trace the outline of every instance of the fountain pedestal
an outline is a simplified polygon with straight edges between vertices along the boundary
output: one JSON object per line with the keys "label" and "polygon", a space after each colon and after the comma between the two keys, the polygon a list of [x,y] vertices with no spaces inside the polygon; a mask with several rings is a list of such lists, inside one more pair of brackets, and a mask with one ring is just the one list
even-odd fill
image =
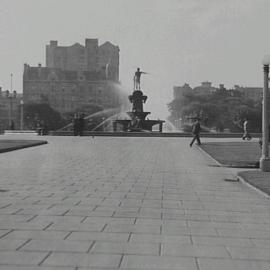
{"label": "fountain pedestal", "polygon": [[166,121],[160,120],[152,120],[146,119],[146,116],[150,114],[150,112],[144,112],[143,109],[143,105],[146,101],[147,100],[147,96],[143,94],[144,93],[140,90],[135,89],[132,94],[132,95],[129,96],[129,100],[132,104],[132,111],[126,113],[129,115],[130,119],[118,120],[114,120],[113,123],[113,130],[116,131],[118,130],[118,126],[120,125],[121,130],[127,132],[152,132],[153,130],[153,126],[155,125],[159,125],[159,132],[162,132],[162,128],[163,124]]}

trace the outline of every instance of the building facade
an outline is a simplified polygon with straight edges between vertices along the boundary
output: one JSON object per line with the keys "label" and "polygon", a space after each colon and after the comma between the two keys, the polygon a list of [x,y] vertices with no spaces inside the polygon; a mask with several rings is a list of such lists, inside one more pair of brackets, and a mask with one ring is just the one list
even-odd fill
{"label": "building facade", "polygon": [[102,74],[98,72],[84,71],[79,71],[63,70],[58,68],[36,67],[32,67],[25,64],[24,68],[23,83],[23,92],[25,104],[34,103],[47,103],[54,109],[62,114],[76,111],[90,104],[97,104],[105,108],[112,108],[120,106],[121,98],[117,90],[117,84],[111,80],[106,80]]}
{"label": "building facade", "polygon": [[64,70],[79,70],[95,72],[99,71],[103,72],[105,77],[118,83],[119,79],[119,47],[114,45],[110,42],[106,42],[99,46],[98,39],[85,39],[85,44],[84,46],[78,43],[71,46],[58,46],[58,41],[50,41],[50,45],[46,45],[46,67],[51,68],[58,68]]}
{"label": "building facade", "polygon": [[184,95],[185,95],[192,92],[192,89],[189,84],[186,83],[182,86],[174,86],[173,89],[173,93],[174,99],[182,99]]}
{"label": "building facade", "polygon": [[260,101],[262,100],[262,96],[263,90],[261,87],[245,87],[237,85],[234,86],[234,88],[230,89],[225,88],[224,84],[220,84],[219,87],[214,87],[211,82],[205,81],[207,82],[202,82],[200,86],[197,86],[193,88],[191,88],[189,84],[186,83],[182,86],[175,86],[173,87],[173,91],[174,99],[182,99],[185,94],[192,93],[198,95],[208,95],[212,93],[222,91],[228,93],[228,95],[235,96],[241,96],[246,99],[250,99],[256,102]]}
{"label": "building facade", "polygon": [[234,90],[236,90],[240,92],[244,98],[253,100],[254,101],[262,101],[263,89],[259,87],[240,87],[239,85],[235,85],[234,88]]}
{"label": "building facade", "polygon": [[203,95],[211,94],[211,93],[215,92],[216,89],[217,88],[213,87],[211,82],[205,81],[207,82],[202,82],[201,85],[193,88],[193,92],[196,94]]}
{"label": "building facade", "polygon": [[101,106],[104,108],[115,108],[120,106],[121,98],[119,91],[119,47],[107,42],[99,46],[97,39],[85,39],[85,46],[75,43],[74,45],[66,47],[58,45],[57,41],[51,41],[49,45],[46,45],[46,67],[43,67],[39,64],[36,68],[27,64],[24,65],[23,86],[24,104],[36,103],[47,103],[54,109],[63,114],[76,111],[83,107],[93,103]]}
{"label": "building facade", "polygon": [[23,105],[21,103],[22,99],[22,94],[19,94],[14,91],[12,93],[7,90],[3,92],[1,86],[0,88],[0,130],[2,131],[6,129],[19,129],[20,127],[21,106]]}

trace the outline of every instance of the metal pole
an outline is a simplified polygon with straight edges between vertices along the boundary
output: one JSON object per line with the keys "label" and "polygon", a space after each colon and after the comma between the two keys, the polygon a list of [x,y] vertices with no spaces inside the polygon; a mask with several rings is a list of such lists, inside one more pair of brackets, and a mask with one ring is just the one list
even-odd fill
{"label": "metal pole", "polygon": [[13,75],[11,72],[10,77],[11,77],[10,82],[10,90],[12,93],[13,83]]}
{"label": "metal pole", "polygon": [[269,147],[268,145],[269,141],[269,137],[268,110],[268,106],[269,86],[269,81],[268,83],[269,77],[269,65],[267,64],[266,66],[265,64],[263,68],[264,72],[264,81],[263,96],[262,121],[263,119],[262,126],[262,133],[263,137],[262,138],[262,155],[260,161],[260,167],[262,171],[270,171]]}
{"label": "metal pole", "polygon": [[9,121],[9,127],[7,128],[11,129],[11,117],[12,111],[11,113],[12,107],[12,97],[10,96],[8,96],[9,102],[9,119],[8,117]]}
{"label": "metal pole", "polygon": [[23,108],[24,110],[23,106],[24,104],[22,99],[20,103],[21,107],[20,120],[20,128],[22,131],[24,127],[23,126],[23,112],[24,114]]}

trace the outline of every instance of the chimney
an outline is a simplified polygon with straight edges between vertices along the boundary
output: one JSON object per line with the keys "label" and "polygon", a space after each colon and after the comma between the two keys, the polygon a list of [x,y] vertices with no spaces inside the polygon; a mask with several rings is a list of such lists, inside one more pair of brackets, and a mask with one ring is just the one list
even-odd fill
{"label": "chimney", "polygon": [[50,46],[55,47],[59,46],[58,45],[58,41],[54,40],[51,40],[50,42]]}
{"label": "chimney", "polygon": [[212,83],[207,81],[206,82],[202,82],[201,85],[203,87],[208,87],[206,88],[211,87]]}

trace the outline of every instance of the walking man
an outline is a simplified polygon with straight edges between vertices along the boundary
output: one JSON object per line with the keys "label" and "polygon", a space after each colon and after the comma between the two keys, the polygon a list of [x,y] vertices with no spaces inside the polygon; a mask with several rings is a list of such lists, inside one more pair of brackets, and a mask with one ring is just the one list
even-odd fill
{"label": "walking man", "polygon": [[249,124],[248,119],[245,119],[243,125],[244,133],[242,137],[243,140],[248,139],[246,140],[251,140],[252,137],[251,136],[249,133]]}
{"label": "walking man", "polygon": [[78,136],[79,132],[79,120],[77,112],[75,115],[74,113],[73,124],[73,130],[74,136]]}
{"label": "walking man", "polygon": [[192,131],[193,135],[194,135],[192,140],[190,144],[190,146],[191,148],[195,140],[197,140],[197,144],[200,145],[201,145],[200,136],[200,134],[201,128],[199,119],[195,119],[197,120],[193,123],[192,127]]}
{"label": "walking man", "polygon": [[79,130],[78,134],[79,136],[83,136],[84,128],[84,114],[80,114],[78,122]]}

